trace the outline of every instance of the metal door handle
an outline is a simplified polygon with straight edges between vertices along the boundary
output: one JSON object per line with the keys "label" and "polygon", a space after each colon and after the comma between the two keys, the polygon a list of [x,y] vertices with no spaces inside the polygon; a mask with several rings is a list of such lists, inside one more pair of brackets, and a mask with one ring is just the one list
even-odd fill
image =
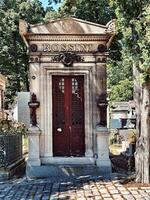
{"label": "metal door handle", "polygon": [[69,126],[69,130],[71,134],[71,126]]}
{"label": "metal door handle", "polygon": [[62,128],[57,128],[57,132],[61,133],[62,132]]}

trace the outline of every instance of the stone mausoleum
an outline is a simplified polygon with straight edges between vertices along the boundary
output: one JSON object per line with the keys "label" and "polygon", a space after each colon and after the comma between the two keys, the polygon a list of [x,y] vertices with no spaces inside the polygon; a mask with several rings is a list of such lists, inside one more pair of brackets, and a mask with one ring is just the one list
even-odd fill
{"label": "stone mausoleum", "polygon": [[107,127],[107,115],[106,72],[106,61],[108,54],[108,50],[115,33],[115,26],[114,21],[110,21],[107,25],[102,25],[74,18],[64,18],[42,24],[31,25],[20,19],[20,33],[27,46],[29,57],[30,87],[31,99],[29,104],[31,119],[31,126],[28,131],[29,139],[29,157],[27,163],[27,175],[31,177],[44,177],[49,176],[53,173],[54,169],[61,165],[79,165],[83,167],[96,165],[101,172],[111,172],[111,163],[109,157],[108,139],[109,133]]}

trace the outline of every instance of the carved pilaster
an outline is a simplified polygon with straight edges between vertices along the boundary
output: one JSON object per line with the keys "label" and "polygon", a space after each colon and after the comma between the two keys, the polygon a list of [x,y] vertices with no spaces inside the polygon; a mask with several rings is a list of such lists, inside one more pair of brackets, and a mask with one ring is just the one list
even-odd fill
{"label": "carved pilaster", "polygon": [[106,83],[106,66],[105,64],[97,63],[96,68],[97,74],[96,72],[97,76],[97,88],[96,92],[97,100],[97,107],[99,114],[99,120],[97,124],[100,126],[102,126],[106,127],[107,125],[107,107],[108,103],[107,100]]}

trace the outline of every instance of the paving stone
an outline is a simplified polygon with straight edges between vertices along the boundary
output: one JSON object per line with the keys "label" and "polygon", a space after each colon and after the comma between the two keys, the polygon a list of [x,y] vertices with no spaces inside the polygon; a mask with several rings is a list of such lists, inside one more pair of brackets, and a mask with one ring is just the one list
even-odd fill
{"label": "paving stone", "polygon": [[129,195],[131,193],[129,191],[125,190],[123,191],[121,191],[119,192],[123,195]]}
{"label": "paving stone", "polygon": [[111,197],[109,193],[105,193],[107,194],[102,194],[102,197],[105,198]]}
{"label": "paving stone", "polygon": [[130,187],[130,190],[138,190],[138,187]]}
{"label": "paving stone", "polygon": [[95,196],[95,200],[101,200],[103,199],[99,196]]}
{"label": "paving stone", "polygon": [[142,190],[137,191],[143,196],[149,196],[149,194]]}
{"label": "paving stone", "polygon": [[146,192],[150,194],[150,190],[148,189],[149,190],[145,189]]}
{"label": "paving stone", "polygon": [[134,198],[137,200],[146,200],[142,197],[140,198]]}
{"label": "paving stone", "polygon": [[111,190],[115,190],[117,188],[113,186],[107,186],[107,189]]}
{"label": "paving stone", "polygon": [[118,199],[119,198],[120,200],[121,196],[120,194],[113,194],[113,196],[112,194],[113,198]]}
{"label": "paving stone", "polygon": [[127,189],[121,186],[122,187],[118,187],[116,188],[120,191],[127,191]]}
{"label": "paving stone", "polygon": [[133,196],[137,198],[141,198],[143,196],[139,194],[133,194]]}
{"label": "paving stone", "polygon": [[118,194],[120,192],[118,190],[114,189],[112,190],[110,190],[108,191],[112,194]]}
{"label": "paving stone", "polygon": [[126,200],[135,200],[135,198],[131,195],[123,195],[123,198]]}
{"label": "paving stone", "polygon": [[44,180],[46,179],[38,180],[31,180],[29,181],[25,179],[21,181],[16,180],[15,182],[4,183],[6,184],[2,186],[0,183],[0,200],[56,200],[110,200],[150,200],[150,187],[142,187],[138,188],[138,187],[127,188],[122,185],[117,181],[108,181],[110,180],[104,181],[96,179],[95,178],[96,182],[91,179],[83,182],[79,180],[69,181],[65,179],[58,182],[52,182],[55,180]]}
{"label": "paving stone", "polygon": [[129,192],[131,192],[131,194],[136,195],[140,194],[137,192],[139,191],[134,190]]}
{"label": "paving stone", "polygon": [[107,189],[99,189],[100,194],[101,193],[105,193],[104,194],[108,192]]}
{"label": "paving stone", "polygon": [[146,196],[148,197],[144,197],[145,200],[150,200],[150,196]]}

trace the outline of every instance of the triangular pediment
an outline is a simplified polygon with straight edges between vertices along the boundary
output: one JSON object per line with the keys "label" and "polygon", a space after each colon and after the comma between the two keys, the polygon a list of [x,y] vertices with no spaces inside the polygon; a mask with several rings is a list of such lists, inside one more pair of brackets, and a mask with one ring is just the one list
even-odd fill
{"label": "triangular pediment", "polygon": [[71,34],[75,35],[82,34],[106,34],[107,30],[108,30],[108,26],[101,25],[94,23],[70,17],[71,18],[64,18],[53,21],[48,22],[43,24],[30,25],[30,31],[31,33],[40,34]]}

